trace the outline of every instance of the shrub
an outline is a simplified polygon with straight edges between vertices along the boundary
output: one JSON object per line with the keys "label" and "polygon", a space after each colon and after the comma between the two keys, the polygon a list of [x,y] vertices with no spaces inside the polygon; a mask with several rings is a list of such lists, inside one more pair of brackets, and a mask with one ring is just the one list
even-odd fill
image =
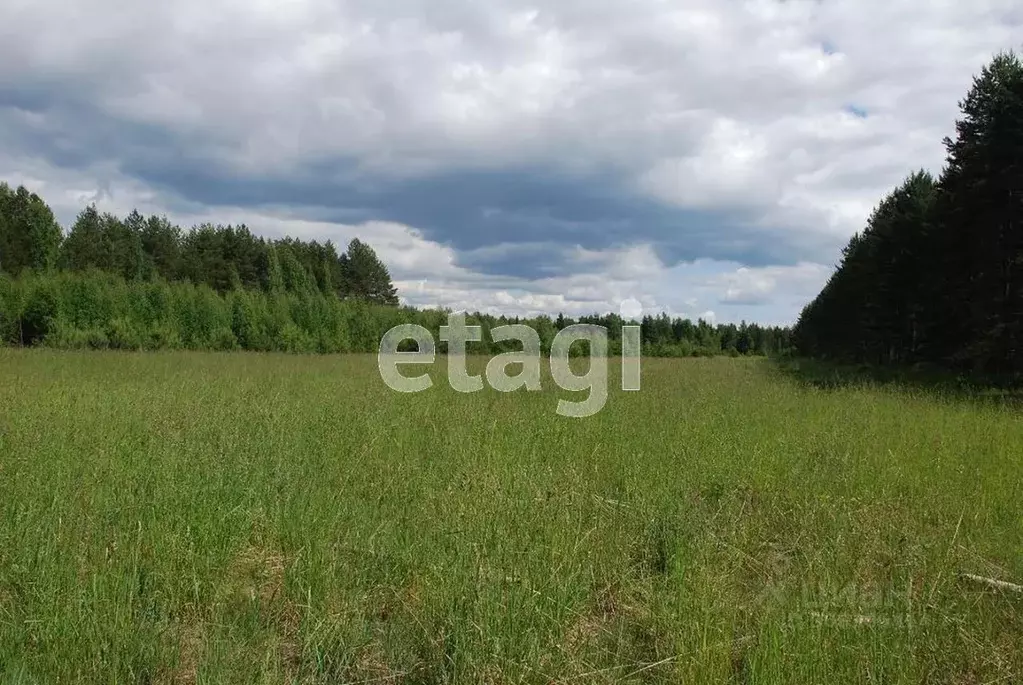
{"label": "shrub", "polygon": [[54,324],[52,331],[48,334],[44,342],[46,346],[63,349],[106,349],[109,345],[109,339],[103,330],[96,328],[80,329],[65,321],[57,320]]}
{"label": "shrub", "polygon": [[107,330],[107,336],[110,346],[115,349],[140,350],[146,347],[147,338],[140,329],[129,320],[121,316],[110,321]]}
{"label": "shrub", "polygon": [[155,323],[147,332],[146,348],[151,350],[160,349],[179,349],[183,347],[183,342],[177,329],[171,323],[161,321]]}
{"label": "shrub", "polygon": [[235,335],[229,327],[224,326],[214,330],[210,338],[210,347],[215,350],[222,351],[226,351],[238,349],[238,341]]}
{"label": "shrub", "polygon": [[18,284],[5,275],[0,274],[0,345],[15,345],[20,343],[20,331],[19,316],[21,308],[20,301],[21,292]]}
{"label": "shrub", "polygon": [[26,299],[20,318],[21,344],[32,345],[42,342],[50,332],[58,313],[58,299],[52,282],[43,280],[35,282]]}
{"label": "shrub", "polygon": [[281,331],[280,341],[282,350],[287,352],[296,353],[310,352],[315,351],[315,346],[313,340],[294,323],[288,323]]}

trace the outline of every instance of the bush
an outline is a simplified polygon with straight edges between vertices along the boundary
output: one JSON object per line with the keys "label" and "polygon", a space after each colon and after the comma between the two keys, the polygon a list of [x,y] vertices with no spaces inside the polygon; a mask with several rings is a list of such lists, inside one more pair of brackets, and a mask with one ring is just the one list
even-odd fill
{"label": "bush", "polygon": [[19,316],[21,308],[20,301],[20,290],[15,282],[5,275],[0,274],[0,345],[15,345],[20,344],[20,327]]}
{"label": "bush", "polygon": [[21,343],[25,345],[37,344],[43,341],[50,332],[58,313],[58,297],[52,283],[42,280],[34,284],[27,297],[20,318]]}
{"label": "bush", "polygon": [[107,331],[107,336],[110,346],[115,349],[140,350],[145,348],[147,340],[146,337],[139,328],[126,318],[119,317],[110,321]]}
{"label": "bush", "polygon": [[53,284],[59,289],[63,312],[67,322],[81,329],[106,327],[114,316],[117,299],[116,291],[124,288],[124,282],[101,272],[93,271],[80,274],[61,274],[52,279]]}
{"label": "bush", "polygon": [[66,322],[58,320],[54,325],[53,329],[45,340],[45,346],[63,349],[105,349],[109,347],[109,339],[103,330],[96,328],[80,329]]}
{"label": "bush", "polygon": [[265,308],[258,307],[256,299],[243,292],[233,292],[232,296],[231,309],[231,329],[240,348],[250,350],[267,350],[271,348],[271,342],[267,330],[268,317]]}
{"label": "bush", "polygon": [[305,333],[294,323],[288,323],[281,332],[280,343],[281,341],[281,349],[286,352],[297,353],[311,352],[315,351],[315,346],[311,338]]}
{"label": "bush", "polygon": [[228,351],[238,349],[238,341],[235,335],[229,327],[220,327],[213,332],[210,339],[210,347],[215,350],[222,351]]}
{"label": "bush", "polygon": [[180,335],[175,327],[171,324],[166,322],[161,321],[155,323],[149,330],[147,335],[146,348],[151,350],[162,349],[170,349],[174,350],[183,348],[183,342]]}

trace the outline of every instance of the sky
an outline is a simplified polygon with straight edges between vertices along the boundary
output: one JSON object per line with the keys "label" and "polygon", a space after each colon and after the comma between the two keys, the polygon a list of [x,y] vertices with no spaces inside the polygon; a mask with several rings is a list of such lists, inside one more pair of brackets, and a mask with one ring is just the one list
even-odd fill
{"label": "sky", "polygon": [[132,0],[0,0],[0,180],[24,185],[46,198],[64,227],[90,202],[105,211],[164,214],[185,227],[203,222],[247,224],[257,234],[333,241],[341,247],[357,236],[378,250],[406,304],[520,315],[617,311],[626,298],[640,301],[643,311],[719,321],[790,325],[826,281],[851,234],[862,229],[873,207],[910,172],[921,168],[940,173],[961,100],[979,71],[997,51],[1023,48],[1023,5],[1016,0],[548,0],[541,5],[491,0],[168,0],[156,4]]}

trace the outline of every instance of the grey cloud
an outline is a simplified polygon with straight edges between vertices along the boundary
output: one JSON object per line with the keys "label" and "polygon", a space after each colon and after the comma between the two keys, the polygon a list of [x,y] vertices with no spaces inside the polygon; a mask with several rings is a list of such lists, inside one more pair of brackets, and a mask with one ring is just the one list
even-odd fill
{"label": "grey cloud", "polygon": [[[991,52],[1018,43],[1023,17],[1015,1],[911,3],[792,0],[785,2],[555,0],[534,11],[503,0],[300,1],[285,3],[228,3],[215,0],[177,0],[155,4],[106,0],[81,3],[11,0],[0,28],[0,169],[46,168],[85,177],[114,204],[127,192],[176,214],[247,207],[255,214],[372,227],[385,220],[415,227],[432,243],[450,248],[451,263],[465,271],[514,280],[548,296],[544,279],[588,273],[576,250],[613,254],[646,245],[665,268],[701,258],[765,267],[829,261],[885,191],[916,167],[938,168],[942,161],[941,137],[951,132],[957,101]],[[779,290],[767,295],[734,294],[729,304],[763,302],[795,307]]]}

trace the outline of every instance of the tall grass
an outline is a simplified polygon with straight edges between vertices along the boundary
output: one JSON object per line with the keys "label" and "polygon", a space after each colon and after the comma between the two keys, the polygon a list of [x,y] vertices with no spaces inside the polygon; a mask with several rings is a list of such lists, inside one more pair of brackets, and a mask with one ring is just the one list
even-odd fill
{"label": "tall grass", "polygon": [[459,394],[447,387],[439,361],[432,390],[408,396],[386,390],[371,356],[325,357],[174,352],[132,354],[0,349],[0,680],[7,682],[214,683],[885,682],[1011,682],[1023,675],[1023,598],[959,580],[960,571],[1022,581],[1023,427],[1016,412],[1000,406],[962,403],[919,392],[869,386],[826,390],[796,384],[755,359],[644,360],[641,392],[614,391],[602,413],[581,421],[555,415],[557,399],[571,397],[545,377],[543,392]]}

